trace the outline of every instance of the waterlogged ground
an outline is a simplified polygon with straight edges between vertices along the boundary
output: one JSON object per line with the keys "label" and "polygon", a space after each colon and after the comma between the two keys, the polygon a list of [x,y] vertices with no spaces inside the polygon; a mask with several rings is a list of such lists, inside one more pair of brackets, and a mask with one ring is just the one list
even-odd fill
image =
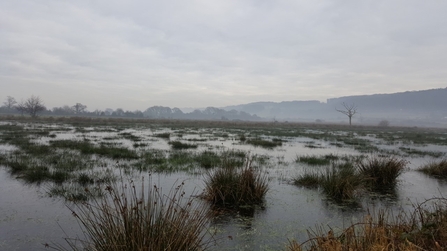
{"label": "waterlogged ground", "polygon": [[[445,197],[447,190],[446,183],[419,173],[416,169],[432,161],[447,158],[447,134],[445,130],[409,128],[366,128],[316,125],[220,123],[198,122],[152,123],[75,123],[36,122],[32,123],[2,121],[0,125],[0,250],[45,250],[45,243],[64,245],[64,237],[83,237],[77,222],[66,207],[67,199],[88,200],[92,193],[86,193],[86,188],[91,192],[97,187],[119,178],[139,180],[143,177],[167,191],[177,184],[184,182],[187,194],[198,198],[204,187],[204,175],[218,164],[223,155],[242,165],[250,158],[254,166],[267,172],[269,177],[269,189],[263,205],[236,211],[216,213],[210,228],[216,242],[211,250],[284,250],[289,239],[295,239],[301,242],[308,238],[307,230],[329,226],[336,230],[363,218],[366,212],[387,208],[391,210],[411,210],[413,204],[434,197]],[[317,166],[297,161],[299,157],[337,156],[338,159],[367,157],[372,155],[389,155],[398,156],[408,161],[407,170],[400,176],[398,185],[392,195],[363,194],[354,206],[340,205],[329,200],[317,189],[310,189],[293,185],[291,180],[310,168],[325,170],[328,166]]]}

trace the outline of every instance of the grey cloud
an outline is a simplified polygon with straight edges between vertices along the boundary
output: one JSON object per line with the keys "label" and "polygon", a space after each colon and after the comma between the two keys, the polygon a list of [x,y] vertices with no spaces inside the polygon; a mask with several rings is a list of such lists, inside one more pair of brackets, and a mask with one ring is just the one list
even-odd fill
{"label": "grey cloud", "polygon": [[[0,2],[0,86],[6,93],[19,99],[36,93],[53,106],[79,102],[89,103],[89,108],[121,107],[131,109],[142,109],[154,105],[186,107],[218,106],[264,100],[279,101],[284,100],[319,99],[356,94],[381,93],[430,88],[445,87],[447,46],[447,27],[439,24],[447,22],[444,11],[447,4],[443,2],[394,1],[187,1],[46,1],[17,0]],[[68,96],[61,99],[60,93]]]}

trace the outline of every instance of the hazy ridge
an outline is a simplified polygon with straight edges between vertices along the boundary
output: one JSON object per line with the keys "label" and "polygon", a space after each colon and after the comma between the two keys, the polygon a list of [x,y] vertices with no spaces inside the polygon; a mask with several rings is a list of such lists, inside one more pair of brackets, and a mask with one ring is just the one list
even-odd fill
{"label": "hazy ridge", "polygon": [[353,118],[353,122],[360,124],[375,124],[382,120],[388,120],[391,124],[406,125],[415,125],[438,126],[447,124],[447,88],[435,89],[416,91],[410,91],[397,93],[349,96],[328,99],[326,103],[313,100],[307,101],[260,102],[223,107],[224,110],[232,110],[241,111],[267,119],[280,121],[335,122],[347,122],[346,116],[336,111],[335,109],[343,109],[342,103],[353,104],[357,107],[357,113]]}

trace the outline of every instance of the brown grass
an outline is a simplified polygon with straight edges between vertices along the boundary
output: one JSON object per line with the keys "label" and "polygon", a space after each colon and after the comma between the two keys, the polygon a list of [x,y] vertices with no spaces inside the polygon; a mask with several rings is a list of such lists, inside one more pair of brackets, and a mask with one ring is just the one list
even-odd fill
{"label": "brown grass", "polygon": [[290,241],[286,249],[289,251],[301,251],[305,250],[316,251],[340,251],[344,250],[355,251],[379,250],[390,251],[398,251],[435,250],[437,251],[446,250],[447,244],[447,200],[444,198],[433,198],[415,206],[412,214],[401,213],[398,217],[393,218],[384,211],[380,212],[374,219],[369,215],[365,217],[364,221],[352,225],[346,228],[339,234],[335,234],[332,229],[326,233],[321,228],[316,231],[309,232],[310,239],[303,243],[299,244],[295,240]]}
{"label": "brown grass", "polygon": [[[137,191],[134,183],[131,181],[120,186],[112,185],[106,187],[106,196],[89,202],[71,204],[69,208],[80,224],[85,235],[85,239],[72,238],[65,238],[71,250],[119,251],[160,250],[205,250],[211,243],[207,238],[211,236],[207,230],[209,219],[209,211],[207,205],[185,198],[185,194],[182,190],[182,184],[174,188],[165,196],[157,186],[149,186],[145,194],[144,181],[140,191]],[[53,249],[62,250],[68,250],[57,244]]]}
{"label": "brown grass", "polygon": [[262,202],[268,190],[268,178],[266,174],[251,166],[251,160],[247,160],[245,167],[239,167],[231,166],[223,164],[223,166],[210,171],[207,174],[205,182],[205,189],[204,198],[209,201],[214,205],[230,206],[230,207],[234,206],[258,204]]}

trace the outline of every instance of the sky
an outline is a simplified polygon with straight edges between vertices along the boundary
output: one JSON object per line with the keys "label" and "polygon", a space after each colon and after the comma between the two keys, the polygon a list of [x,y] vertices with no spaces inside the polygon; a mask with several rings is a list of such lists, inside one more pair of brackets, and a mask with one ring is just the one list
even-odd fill
{"label": "sky", "polygon": [[262,101],[318,100],[324,102],[329,98],[344,96],[399,92],[447,87],[447,1],[443,0],[345,0],[341,1],[259,0],[126,0],[0,0],[0,102],[12,95],[17,101],[25,100],[32,95],[39,96],[48,108],[79,103],[86,105],[88,110],[105,109],[143,110],[156,105],[182,108],[219,107]]}

